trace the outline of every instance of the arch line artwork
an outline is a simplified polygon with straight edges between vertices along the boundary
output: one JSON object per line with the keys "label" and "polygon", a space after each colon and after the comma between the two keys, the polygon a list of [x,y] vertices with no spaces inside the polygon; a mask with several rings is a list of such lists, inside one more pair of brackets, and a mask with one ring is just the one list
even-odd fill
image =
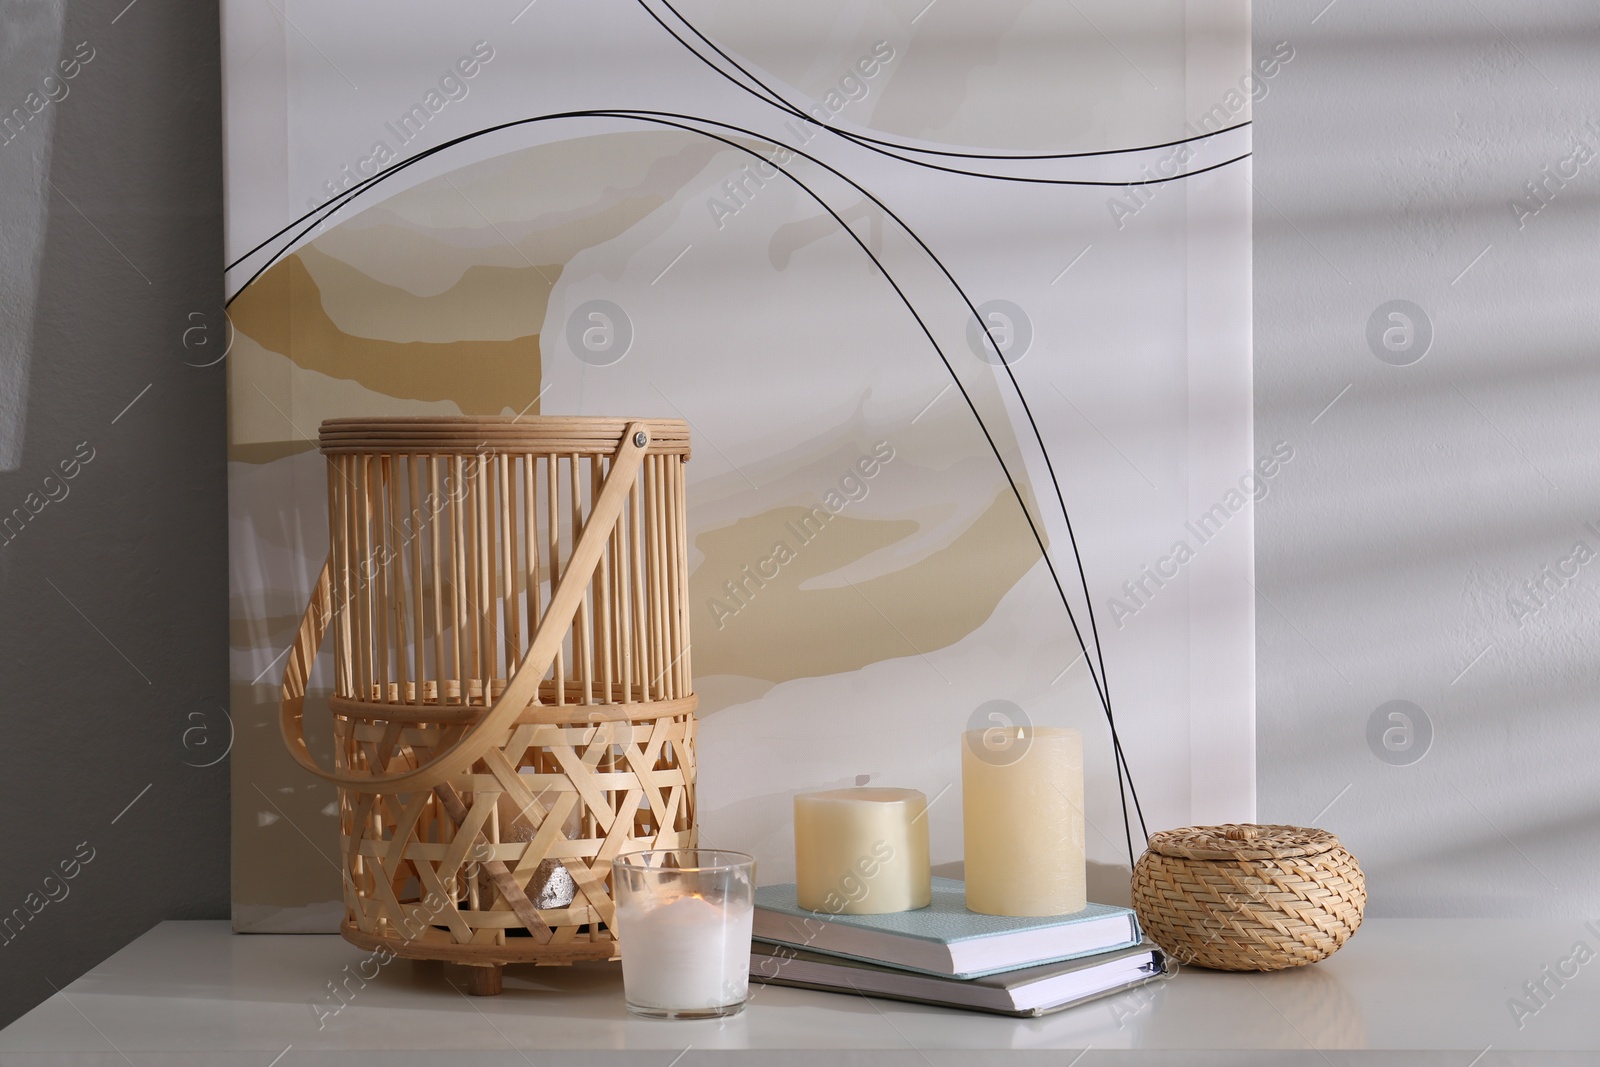
{"label": "arch line artwork", "polygon": [[1202,174],[1251,156],[1249,151],[1216,164],[1180,173],[1133,182],[1032,177],[987,172],[937,164],[913,157],[917,155],[995,162],[1025,162],[1091,159],[1142,153],[1207,141],[1253,125],[1249,120],[1211,131],[1156,144],[1070,153],[1010,154],[964,152],[918,147],[868,136],[820,121],[769,86],[688,21],[668,0],[658,0],[690,33],[752,83],[755,89],[728,73],[665,22],[644,0],[635,1],[669,35],[711,70],[751,97],[790,116],[817,126],[857,146],[913,166],[958,175],[1032,184],[1116,187],[1160,184]]}
{"label": "arch line artwork", "polygon": [[[1081,557],[1064,496],[1040,430],[1017,379],[987,330],[979,331],[1005,375],[1023,409],[1046,468],[1067,530],[1089,626],[1086,637],[1043,535],[1013,471],[953,364],[898,280],[822,195],[784,167],[771,163],[841,226],[882,275],[928,340],[967,405],[1022,512],[1068,618],[1111,734],[1119,797],[1130,866],[1134,860],[1133,833],[1128,804],[1131,797],[1141,836],[1148,837],[1141,805],[1117,727],[1107,683],[1103,654]],[[226,269],[234,269],[304,222],[226,301],[225,307],[302,241],[363,194],[414,165],[464,143],[512,128],[560,120],[607,118],[673,128],[704,137],[765,162],[767,158],[746,144],[691,124],[697,123],[770,144],[822,168],[866,197],[920,248],[954,289],[972,318],[981,322],[975,304],[934,251],[879,198],[838,169],[811,154],[775,138],[747,128],[694,115],[631,109],[582,109],[512,120],[461,135],[393,164],[337,194],[330,201],[300,216],[234,260]],[[1248,154],[1212,166],[1161,180],[1170,181],[1197,175],[1248,158]],[[1056,184],[1138,186],[1148,182],[1095,182],[1062,180]]]}

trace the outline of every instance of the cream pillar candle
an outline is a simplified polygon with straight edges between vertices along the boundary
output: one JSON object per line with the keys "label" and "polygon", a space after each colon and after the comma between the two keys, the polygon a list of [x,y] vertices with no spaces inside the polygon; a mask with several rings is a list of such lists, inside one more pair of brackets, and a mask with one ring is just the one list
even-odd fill
{"label": "cream pillar candle", "polygon": [[832,914],[882,914],[926,907],[932,898],[926,796],[914,789],[863,787],[800,794],[793,799],[798,904],[802,908]]}
{"label": "cream pillar candle", "polygon": [[1076,729],[1029,726],[967,731],[963,748],[964,833],[966,901],[969,910],[987,915],[1038,916],[1072,913],[1086,907],[1082,737]]}

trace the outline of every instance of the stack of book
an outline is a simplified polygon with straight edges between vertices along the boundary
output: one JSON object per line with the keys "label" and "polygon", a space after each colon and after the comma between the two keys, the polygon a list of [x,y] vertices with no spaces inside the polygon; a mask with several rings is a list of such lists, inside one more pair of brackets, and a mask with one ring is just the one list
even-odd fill
{"label": "stack of book", "polygon": [[1169,974],[1171,965],[1158,947],[1144,939],[1137,918],[1130,909],[1094,904],[1070,915],[1030,918],[982,915],[966,910],[963,882],[934,877],[931,904],[919,910],[877,915],[831,915],[799,908],[793,883],[757,889],[750,977],[759,982],[865,995],[1021,1016],[1037,1016],[1139,986]]}

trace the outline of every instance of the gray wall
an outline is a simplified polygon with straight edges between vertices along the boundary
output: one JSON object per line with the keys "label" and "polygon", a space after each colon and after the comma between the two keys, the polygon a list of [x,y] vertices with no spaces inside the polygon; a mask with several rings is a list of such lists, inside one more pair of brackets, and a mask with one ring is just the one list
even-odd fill
{"label": "gray wall", "polygon": [[[1260,818],[1322,824],[1342,834],[1369,870],[1373,914],[1486,914],[1594,907],[1600,840],[1592,773],[1600,564],[1566,564],[1573,579],[1548,579],[1580,542],[1600,552],[1600,503],[1594,491],[1599,158],[1518,217],[1508,203],[1572,155],[1573,137],[1600,151],[1600,20],[1587,3],[1323,1],[1275,0],[1255,12],[1258,51],[1287,38],[1297,51],[1256,111],[1256,310],[1257,435],[1295,444],[1296,458],[1257,513]],[[45,900],[46,877],[87,842],[95,857],[0,950],[0,1023],[7,1022],[162,918],[227,916],[226,760],[206,768],[227,746],[223,376],[216,358],[221,247],[218,53],[215,11],[122,1],[68,5],[60,52],[88,40],[96,53],[51,113],[53,146],[43,200],[36,201],[16,144],[0,145],[0,235],[8,287],[28,272],[21,226],[36,203],[44,210],[29,376],[8,362],[0,419],[25,411],[17,469],[0,472],[0,513],[67,487],[0,550],[0,637],[6,747],[0,801],[12,842],[0,870],[0,911]],[[1406,367],[1379,360],[1365,337],[1372,312],[1395,298],[1420,305],[1434,329],[1426,357]],[[18,107],[35,72],[12,60],[26,14],[49,6],[2,0],[0,108]],[[43,482],[83,441],[95,454],[68,484]],[[1380,705],[1410,700],[1411,734]],[[7,323],[24,310],[10,287],[0,292]]]}
{"label": "gray wall", "polygon": [[8,1022],[163,918],[228,916],[227,760],[204,769],[228,744],[223,365],[196,369],[222,349],[188,327],[219,322],[221,242],[220,98],[217,15],[204,4],[69,2],[57,49],[52,44],[58,3],[0,0],[0,115],[25,106],[28,92],[62,88],[42,79],[86,40],[94,54],[10,144],[0,144],[0,313],[11,340],[33,304],[31,330],[18,350],[5,347],[0,440],[21,444],[0,471],[0,518],[31,505],[39,512],[0,536],[0,720],[4,741],[0,793],[7,843],[0,867],[0,917],[22,909],[0,946],[0,1024]]}
{"label": "gray wall", "polygon": [[[1596,438],[1600,408],[1600,11],[1590,2],[1303,0],[1262,2],[1254,10],[1256,49],[1287,39],[1297,52],[1257,109],[1255,135],[1255,355],[1257,440],[1291,440],[1298,453],[1257,513],[1259,815],[1264,821],[1317,822],[1342,835],[1369,874],[1372,915],[1481,915],[1573,911],[1591,917],[1600,901],[1600,825],[1597,790],[1600,563],[1576,560],[1600,549]],[[1409,367],[1380,361],[1365,336],[1371,313],[1395,298],[1415,302],[1432,322],[1432,347]],[[1518,212],[1510,203],[1573,156],[1575,140],[1595,155]],[[1387,708],[1370,744],[1369,721],[1393,699],[1421,709]],[[1386,352],[1397,363],[1421,352]]]}

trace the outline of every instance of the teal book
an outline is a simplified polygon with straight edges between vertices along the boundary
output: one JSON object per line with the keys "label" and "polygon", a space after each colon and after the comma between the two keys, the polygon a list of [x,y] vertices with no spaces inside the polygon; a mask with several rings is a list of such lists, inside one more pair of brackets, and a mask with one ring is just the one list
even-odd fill
{"label": "teal book", "polygon": [[1008,917],[977,914],[966,909],[963,881],[933,877],[931,905],[912,911],[873,915],[833,915],[799,908],[794,883],[757,888],[753,935],[756,940],[933,975],[966,979],[1123,949],[1139,944],[1143,936],[1136,917],[1130,909],[1093,903],[1073,914],[1041,917]]}

